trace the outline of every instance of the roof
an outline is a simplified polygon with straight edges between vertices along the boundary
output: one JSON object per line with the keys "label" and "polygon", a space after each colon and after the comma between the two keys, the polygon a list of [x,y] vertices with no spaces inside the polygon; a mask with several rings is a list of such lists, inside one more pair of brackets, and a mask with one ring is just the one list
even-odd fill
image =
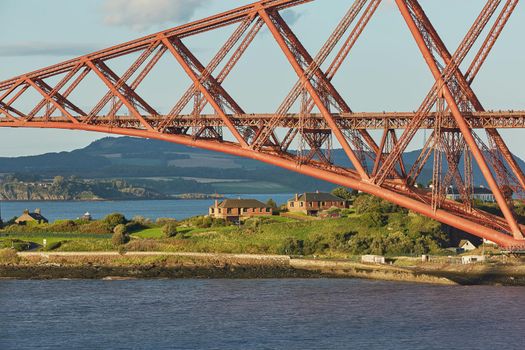
{"label": "roof", "polygon": [[31,213],[27,211],[25,212],[15,220],[16,222],[27,221],[48,221],[45,217],[38,213]]}
{"label": "roof", "polygon": [[[298,196],[298,201],[313,202],[339,201],[343,201],[345,200],[332,194],[331,193],[315,192],[311,193],[307,192]],[[296,199],[292,199],[293,202]]]}
{"label": "roof", "polygon": [[226,199],[219,203],[218,207],[221,208],[270,208],[269,206],[257,200],[253,199]]}
{"label": "roof", "polygon": [[469,244],[475,247],[475,246],[471,241],[467,240],[463,239],[465,240],[461,240],[459,244],[459,247],[461,247],[465,245],[465,244]]}

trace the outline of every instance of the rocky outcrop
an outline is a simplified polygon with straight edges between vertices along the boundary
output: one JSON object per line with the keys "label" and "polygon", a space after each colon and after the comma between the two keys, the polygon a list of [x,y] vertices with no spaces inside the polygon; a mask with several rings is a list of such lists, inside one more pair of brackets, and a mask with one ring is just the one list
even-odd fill
{"label": "rocky outcrop", "polygon": [[26,182],[13,179],[5,179],[0,184],[0,200],[10,200],[14,201],[31,200],[93,200],[146,199],[162,199],[166,196],[146,188],[133,186],[121,180],[94,180],[66,179],[60,177],[56,177],[53,182]]}

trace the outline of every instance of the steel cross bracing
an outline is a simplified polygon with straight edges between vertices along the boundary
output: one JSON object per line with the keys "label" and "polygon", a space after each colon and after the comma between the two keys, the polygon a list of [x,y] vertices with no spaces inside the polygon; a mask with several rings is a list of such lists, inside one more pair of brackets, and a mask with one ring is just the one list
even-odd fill
{"label": "steel cross bracing", "polygon": [[[456,51],[451,53],[417,0],[394,0],[435,80],[434,85],[416,112],[354,112],[332,82],[381,4],[382,0],[354,0],[316,55],[310,53],[279,12],[283,10],[308,3],[315,0],[267,0],[254,3],[0,82],[0,127],[10,127],[75,129],[158,139],[254,159],[372,194],[452,226],[512,249],[525,249],[524,230],[515,217],[513,203],[518,198],[525,198],[525,176],[498,130],[525,127],[525,111],[487,111],[471,87],[520,0],[487,0]],[[297,77],[297,82],[274,113],[254,113],[245,109],[224,85],[263,30],[267,30]],[[159,69],[160,60],[170,60],[178,65],[191,83],[180,97],[169,102],[169,110],[160,110],[141,92],[145,81]],[[479,166],[502,211],[501,217],[478,210],[472,204],[472,166]],[[203,62],[187,45],[188,38],[228,27],[233,28],[226,40],[209,62]],[[91,79],[96,79],[107,90],[98,102],[86,107],[79,99],[79,89]],[[402,154],[413,143],[418,130],[429,129],[431,133],[414,164],[406,164]],[[417,183],[424,168],[430,166],[434,169],[431,189],[418,188]],[[349,160],[345,164],[333,164],[332,151],[333,147],[341,147]],[[447,189],[454,186],[461,194],[461,203],[447,199]],[[464,62],[478,41],[481,42],[469,66],[463,71]],[[128,68],[119,73],[112,63],[128,58]],[[28,95],[37,96],[33,104],[21,103]],[[381,131],[381,137],[371,136],[371,130]]]}

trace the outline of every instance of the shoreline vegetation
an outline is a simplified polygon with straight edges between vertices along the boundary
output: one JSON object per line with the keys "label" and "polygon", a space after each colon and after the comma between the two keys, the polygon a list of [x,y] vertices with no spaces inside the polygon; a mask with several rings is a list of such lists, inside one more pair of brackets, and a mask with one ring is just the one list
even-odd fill
{"label": "shoreline vegetation", "polygon": [[[525,285],[525,265],[523,260],[503,255],[496,246],[484,245],[466,255],[485,255],[486,262],[461,266],[461,256],[456,251],[459,241],[466,238],[475,242],[476,238],[374,197],[336,188],[339,196],[352,203],[349,209],[330,208],[316,217],[287,212],[269,199],[267,205],[272,206],[275,215],[250,218],[235,223],[206,216],[194,217],[179,221],[169,218],[160,218],[155,221],[139,216],[129,219],[118,213],[109,214],[103,219],[58,220],[52,223],[28,222],[24,225],[16,224],[14,218],[3,224],[0,230],[0,278],[108,278],[112,277],[135,278],[263,278],[286,277],[350,277],[446,284],[480,284]],[[361,256],[369,254],[385,256],[386,264],[361,264]],[[430,261],[422,262],[422,255],[430,256]]]}
{"label": "shoreline vegetation", "polygon": [[0,264],[0,279],[97,279],[112,280],[135,279],[184,278],[206,279],[215,278],[252,279],[267,278],[354,278],[443,285],[482,285],[525,286],[525,266],[517,260],[501,261],[495,260],[488,264],[464,265],[451,264],[446,262],[422,263],[416,258],[401,257],[399,263],[394,265],[365,264],[348,260],[311,259],[277,255],[235,254],[144,252],[65,252],[59,253],[28,252],[15,254],[10,263]]}

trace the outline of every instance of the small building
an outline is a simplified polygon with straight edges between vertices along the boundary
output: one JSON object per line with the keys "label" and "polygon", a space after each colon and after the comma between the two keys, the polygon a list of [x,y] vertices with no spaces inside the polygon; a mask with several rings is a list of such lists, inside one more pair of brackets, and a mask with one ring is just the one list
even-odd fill
{"label": "small building", "polygon": [[287,202],[287,208],[289,212],[299,212],[308,215],[317,215],[321,211],[327,210],[334,207],[341,209],[348,208],[348,202],[345,200],[329,193],[325,193],[316,191],[318,192],[310,193],[296,194],[295,197]]}
{"label": "small building", "polygon": [[364,263],[381,264],[385,264],[386,262],[386,260],[384,256],[374,255],[365,255],[361,256],[361,262]]}
{"label": "small building", "polygon": [[269,216],[273,215],[273,209],[269,206],[255,199],[226,199],[222,201],[215,200],[214,205],[209,208],[209,216],[216,218],[232,221],[238,221],[241,219],[249,218],[257,216]]}
{"label": "small building", "polygon": [[468,256],[461,256],[462,264],[469,264],[485,262],[486,258],[485,256],[479,255],[472,255]]}
{"label": "small building", "polygon": [[48,220],[41,214],[41,210],[39,209],[35,209],[35,211],[31,212],[27,209],[26,209],[21,216],[16,219],[15,223],[19,224],[34,223],[42,224],[40,223],[48,223]]}
{"label": "small building", "polygon": [[468,240],[461,240],[459,244],[459,248],[466,252],[468,251],[472,251],[478,248],[473,244],[473,243]]}
{"label": "small building", "polygon": [[86,212],[80,219],[87,221],[91,221],[92,219],[92,217],[90,213],[88,212]]}
{"label": "small building", "polygon": [[[495,202],[495,198],[491,190],[481,186],[473,188],[473,193],[472,198],[479,200],[483,202],[488,202],[493,203]],[[447,190],[447,198],[453,200],[457,201],[461,200],[461,195],[457,188],[449,187]]]}

